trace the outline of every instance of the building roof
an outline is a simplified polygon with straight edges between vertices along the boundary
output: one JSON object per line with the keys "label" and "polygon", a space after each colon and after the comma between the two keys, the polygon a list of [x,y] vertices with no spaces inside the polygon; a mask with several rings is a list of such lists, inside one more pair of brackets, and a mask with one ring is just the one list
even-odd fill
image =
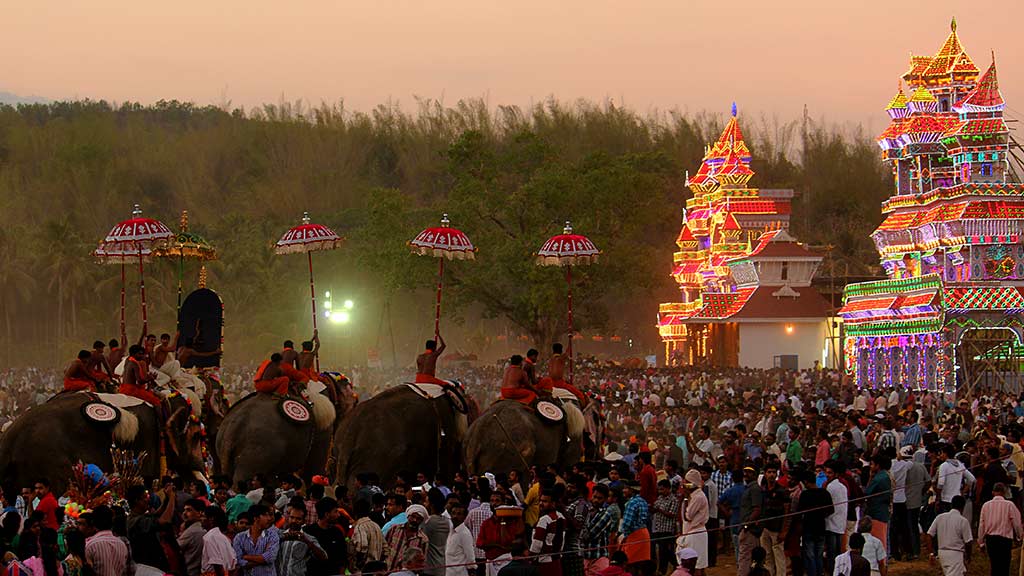
{"label": "building roof", "polygon": [[756,289],[746,300],[744,305],[728,319],[739,321],[747,319],[793,319],[824,318],[828,317],[831,304],[818,291],[811,287],[802,287],[795,291],[788,291],[799,296],[778,295],[784,291],[776,287],[763,286]]}
{"label": "building roof", "polygon": [[1024,310],[1024,287],[1016,286],[976,286],[974,287],[947,287],[944,291],[945,305],[948,309],[961,310]]}
{"label": "building roof", "polygon": [[897,94],[893,98],[886,107],[886,110],[903,108],[907,107],[908,100],[904,93],[901,82],[899,85]]}
{"label": "building roof", "polygon": [[982,109],[982,110],[1000,108],[1004,106],[1005,102],[1002,97],[999,89],[994,54],[990,65],[975,87],[964,99],[961,105],[967,108]]}
{"label": "building roof", "polygon": [[749,253],[732,260],[734,261],[757,257],[766,258],[814,258],[820,261],[822,257],[808,249],[805,245],[798,242],[783,229],[777,229],[764,232]]}
{"label": "building roof", "polygon": [[961,121],[948,129],[942,137],[961,136],[990,135],[1008,133],[1008,129],[1004,119],[1000,118],[973,118]]}
{"label": "building roof", "polygon": [[703,293],[703,306],[692,317],[704,320],[722,320],[730,317],[743,307],[756,289],[753,287],[741,288],[734,292],[726,293]]}
{"label": "building roof", "polygon": [[848,323],[869,323],[915,320],[934,317],[941,314],[941,279],[933,274],[923,277],[863,283],[848,286],[844,292],[845,304],[837,313]]}
{"label": "building roof", "polygon": [[922,74],[925,77],[947,76],[954,71],[965,74],[978,73],[978,69],[967,55],[960,42],[956,30],[956,23],[955,18],[951,21],[951,31],[948,37]]}

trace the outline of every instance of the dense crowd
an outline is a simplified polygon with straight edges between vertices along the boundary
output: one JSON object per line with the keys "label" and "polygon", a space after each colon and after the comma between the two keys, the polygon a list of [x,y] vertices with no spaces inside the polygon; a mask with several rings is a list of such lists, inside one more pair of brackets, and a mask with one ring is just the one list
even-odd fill
{"label": "dense crowd", "polygon": [[[956,400],[935,392],[853,389],[836,372],[681,368],[630,368],[583,359],[577,365],[575,381],[602,410],[606,419],[600,459],[562,469],[554,464],[503,474],[433,478],[416,469],[389,479],[365,470],[353,486],[341,486],[322,476],[305,485],[299,477],[255,477],[235,485],[216,476],[209,485],[192,479],[166,478],[148,488],[134,485],[119,500],[69,514],[69,495],[51,493],[46,478],[27,486],[5,486],[0,536],[5,575],[156,574],[327,575],[361,573],[443,576],[664,576],[697,576],[714,567],[747,576],[886,575],[890,564],[930,558],[948,575],[963,574],[975,543],[989,555],[993,574],[1008,574],[1011,546],[1022,537],[1019,508],[1024,490],[1021,399],[1001,392]],[[57,380],[55,373],[9,370],[2,373],[5,406],[16,411],[45,399]],[[502,366],[476,367],[441,367],[442,377],[458,378],[483,407],[497,396]],[[350,374],[363,398],[403,377],[399,372],[365,371]],[[236,398],[251,389],[251,378],[243,368],[222,370],[223,385]]]}

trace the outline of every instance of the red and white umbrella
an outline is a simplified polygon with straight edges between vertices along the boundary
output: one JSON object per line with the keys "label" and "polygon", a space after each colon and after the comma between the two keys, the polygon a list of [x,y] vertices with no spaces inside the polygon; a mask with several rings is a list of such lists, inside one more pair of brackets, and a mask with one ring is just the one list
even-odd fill
{"label": "red and white umbrella", "polygon": [[568,329],[569,381],[572,382],[573,368],[573,343],[572,282],[572,266],[596,263],[601,253],[590,239],[585,236],[574,233],[570,222],[566,221],[563,233],[552,237],[547,240],[535,256],[537,266],[560,266],[566,268],[566,277],[568,288]]}
{"label": "red and white umbrella", "polygon": [[[304,212],[301,224],[290,229],[278,240],[275,246],[275,253],[279,255],[288,254],[307,253],[310,283],[313,329],[317,330],[317,318],[316,301],[312,259],[312,251],[333,250],[343,245],[344,239],[338,235],[330,228],[324,225],[311,223],[308,212]],[[317,358],[317,371],[319,371],[319,362]]]}
{"label": "red and white umbrella", "polygon": [[448,226],[450,222],[446,212],[442,218],[440,227],[432,227],[424,229],[412,240],[408,244],[415,254],[432,256],[439,259],[439,271],[436,300],[435,321],[435,339],[439,334],[439,327],[445,259],[474,260],[476,249],[463,231]]}
{"label": "red and white umbrella", "polygon": [[158,220],[142,217],[142,212],[138,204],[134,204],[132,218],[121,222],[114,226],[104,239],[100,242],[93,254],[101,263],[120,264],[122,281],[121,294],[121,316],[120,327],[122,340],[126,340],[125,304],[126,264],[132,261],[138,261],[140,280],[141,309],[144,335],[148,330],[148,322],[144,278],[144,262],[149,261],[153,251],[174,237],[174,233],[164,224]]}

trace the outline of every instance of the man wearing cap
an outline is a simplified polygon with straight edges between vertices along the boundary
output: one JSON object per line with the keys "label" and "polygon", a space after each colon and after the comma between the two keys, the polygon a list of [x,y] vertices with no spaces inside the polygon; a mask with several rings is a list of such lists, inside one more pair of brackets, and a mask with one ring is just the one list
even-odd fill
{"label": "man wearing cap", "polygon": [[744,466],[743,471],[743,478],[746,486],[740,500],[740,519],[741,527],[739,536],[738,569],[739,576],[748,576],[751,566],[751,555],[754,548],[758,547],[763,528],[758,522],[760,518],[763,504],[762,490],[757,482],[758,475],[756,469],[751,466]]}
{"label": "man wearing cap", "polygon": [[425,507],[419,504],[412,504],[405,510],[406,522],[400,525],[396,525],[389,530],[386,537],[385,555],[389,571],[401,570],[406,550],[416,549],[425,555],[429,544],[428,539],[421,529],[423,523],[429,515]]}
{"label": "man wearing cap", "polygon": [[678,568],[673,572],[671,576],[693,576],[699,573],[699,570],[695,568],[699,561],[699,553],[693,548],[686,547],[680,548],[676,551],[676,556],[678,563]]}
{"label": "man wearing cap", "polygon": [[706,527],[709,517],[710,509],[709,502],[703,491],[703,479],[701,473],[694,469],[690,469],[687,473],[681,489],[683,494],[682,513],[683,520],[682,535],[676,540],[677,558],[680,551],[684,549],[694,550],[697,555],[695,564],[690,572],[700,576],[708,565],[709,558],[708,533]]}
{"label": "man wearing cap", "polygon": [[927,532],[931,545],[932,552],[929,559],[930,563],[938,560],[945,576],[963,576],[966,572],[966,565],[970,560],[973,537],[969,521],[961,515],[967,501],[959,494],[952,498],[950,503],[951,509],[939,515],[935,518]]}

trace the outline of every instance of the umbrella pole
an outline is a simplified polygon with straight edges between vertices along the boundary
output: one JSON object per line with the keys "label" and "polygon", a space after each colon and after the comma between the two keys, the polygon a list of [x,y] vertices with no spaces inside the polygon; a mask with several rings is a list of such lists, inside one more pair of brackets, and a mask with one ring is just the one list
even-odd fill
{"label": "umbrella pole", "polygon": [[[312,323],[314,332],[317,331],[317,314],[314,282],[312,258],[312,252],[307,252],[310,282],[312,317]],[[320,368],[318,354],[315,358],[315,364],[316,370],[319,374]]]}
{"label": "umbrella pole", "polygon": [[570,264],[567,268],[568,302],[568,328],[569,334],[568,349],[569,361],[568,365],[569,371],[569,383],[573,383],[573,339],[574,335],[573,326],[572,299],[572,276],[571,271],[572,267]]}
{"label": "umbrella pole", "polygon": [[126,335],[126,320],[125,316],[126,302],[126,265],[122,254],[121,263],[121,280],[120,303],[120,331],[121,343],[122,347],[127,346]]}
{"label": "umbrella pole", "polygon": [[143,258],[141,245],[137,243],[140,280],[140,290],[141,306],[143,326],[143,337],[147,334],[148,330],[147,307],[146,303],[144,277]]}
{"label": "umbrella pole", "polygon": [[439,326],[441,310],[442,292],[444,269],[444,262],[445,258],[443,256],[439,258],[440,263],[439,268],[439,273],[437,289],[435,320],[435,340],[439,339]]}
{"label": "umbrella pole", "polygon": [[180,248],[179,251],[178,283],[177,302],[177,308],[176,312],[180,313],[181,305],[182,307],[183,285],[183,276],[184,270],[183,257],[183,253]]}

